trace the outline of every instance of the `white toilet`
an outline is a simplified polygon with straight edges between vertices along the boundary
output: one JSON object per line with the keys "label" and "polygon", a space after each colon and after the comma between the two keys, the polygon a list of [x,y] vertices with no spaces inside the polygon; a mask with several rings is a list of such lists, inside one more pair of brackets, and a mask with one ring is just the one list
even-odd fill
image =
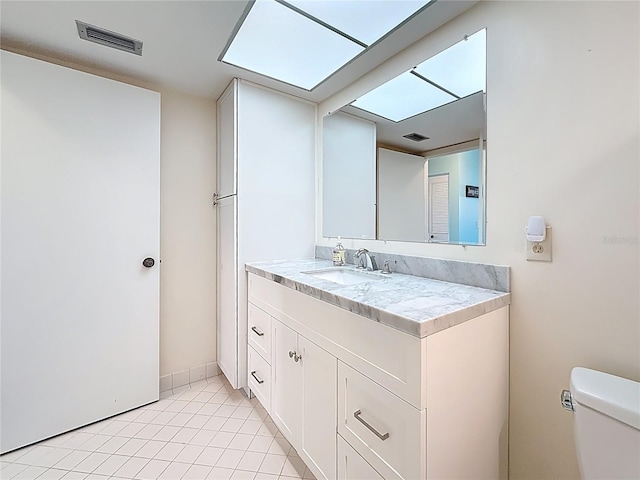
{"label": "white toilet", "polygon": [[564,407],[575,412],[574,432],[581,475],[584,480],[597,480],[640,479],[640,383],[601,372],[576,366],[571,373],[570,392],[565,390],[562,394],[562,402]]}

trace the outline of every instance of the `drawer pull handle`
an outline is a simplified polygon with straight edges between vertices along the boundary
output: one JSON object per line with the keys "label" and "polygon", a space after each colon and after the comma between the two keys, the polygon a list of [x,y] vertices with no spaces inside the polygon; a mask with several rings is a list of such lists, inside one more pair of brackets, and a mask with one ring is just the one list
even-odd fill
{"label": "drawer pull handle", "polygon": [[264,380],[260,380],[256,375],[256,371],[252,371],[251,374],[258,383],[259,384],[265,383],[264,382]]}
{"label": "drawer pull handle", "polygon": [[259,336],[264,336],[264,333],[259,331],[255,326],[254,326],[250,329],[254,332]]}
{"label": "drawer pull handle", "polygon": [[352,415],[360,422],[372,432],[379,438],[383,441],[389,438],[389,433],[381,434],[374,428],[371,425],[361,418],[361,410],[358,410]]}
{"label": "drawer pull handle", "polygon": [[302,359],[302,356],[297,354],[297,352],[293,351],[289,351],[289,357],[294,359],[295,362],[297,362]]}

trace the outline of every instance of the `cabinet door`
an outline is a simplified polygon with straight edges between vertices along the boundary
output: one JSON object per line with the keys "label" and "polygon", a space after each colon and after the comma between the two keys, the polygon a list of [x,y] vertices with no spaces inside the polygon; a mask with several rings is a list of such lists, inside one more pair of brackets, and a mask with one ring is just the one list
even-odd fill
{"label": "cabinet door", "polygon": [[217,194],[222,197],[237,193],[237,145],[236,96],[237,81],[234,79],[217,102],[218,142],[218,151]]}
{"label": "cabinet door", "polygon": [[338,451],[337,480],[383,480],[383,477],[370,465],[341,437],[337,435],[338,446],[337,449]]}
{"label": "cabinet door", "polygon": [[303,373],[302,390],[303,410],[301,456],[314,465],[311,466],[318,479],[332,479],[336,478],[337,386],[337,359],[333,356],[301,335],[297,341],[302,355]]}
{"label": "cabinet door", "polygon": [[297,342],[298,336],[296,332],[274,319],[272,323],[273,340],[272,355],[272,418],[283,434],[293,445],[300,445],[302,414],[302,377],[303,373],[302,360],[295,361],[294,357],[290,357],[289,352],[294,352],[299,355]]}
{"label": "cabinet door", "polygon": [[217,360],[218,365],[234,388],[239,388],[238,382],[238,334],[237,311],[238,307],[236,258],[237,252],[237,228],[236,223],[237,201],[235,195],[219,201],[217,213],[217,259],[218,264],[217,277]]}

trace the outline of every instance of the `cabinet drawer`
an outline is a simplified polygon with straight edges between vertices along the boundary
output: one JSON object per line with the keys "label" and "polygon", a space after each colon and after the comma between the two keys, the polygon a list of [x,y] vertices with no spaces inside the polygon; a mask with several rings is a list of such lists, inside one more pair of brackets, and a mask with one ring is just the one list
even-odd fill
{"label": "cabinet drawer", "polygon": [[426,446],[424,442],[425,427],[424,414],[406,402],[344,363],[339,362],[338,371],[338,431],[364,458],[369,463],[387,479],[398,478],[409,480],[424,478],[426,470]]}
{"label": "cabinet drawer", "polygon": [[338,437],[338,444],[337,449],[338,453],[337,480],[384,480],[384,478],[356,452],[339,434]]}
{"label": "cabinet drawer", "polygon": [[271,413],[271,366],[249,345],[248,352],[248,385],[267,412]]}
{"label": "cabinet drawer", "polygon": [[270,315],[249,302],[248,307],[248,344],[254,348],[263,358],[267,363],[271,364],[271,319]]}

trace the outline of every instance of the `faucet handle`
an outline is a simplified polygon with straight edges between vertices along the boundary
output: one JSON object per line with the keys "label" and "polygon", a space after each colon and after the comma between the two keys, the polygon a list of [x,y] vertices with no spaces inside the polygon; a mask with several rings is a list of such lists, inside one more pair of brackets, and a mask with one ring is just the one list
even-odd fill
{"label": "faucet handle", "polygon": [[[380,273],[386,274],[390,274],[392,273],[389,266],[390,262],[390,260],[386,260],[384,263],[382,272]],[[395,259],[393,262],[396,263]]]}

